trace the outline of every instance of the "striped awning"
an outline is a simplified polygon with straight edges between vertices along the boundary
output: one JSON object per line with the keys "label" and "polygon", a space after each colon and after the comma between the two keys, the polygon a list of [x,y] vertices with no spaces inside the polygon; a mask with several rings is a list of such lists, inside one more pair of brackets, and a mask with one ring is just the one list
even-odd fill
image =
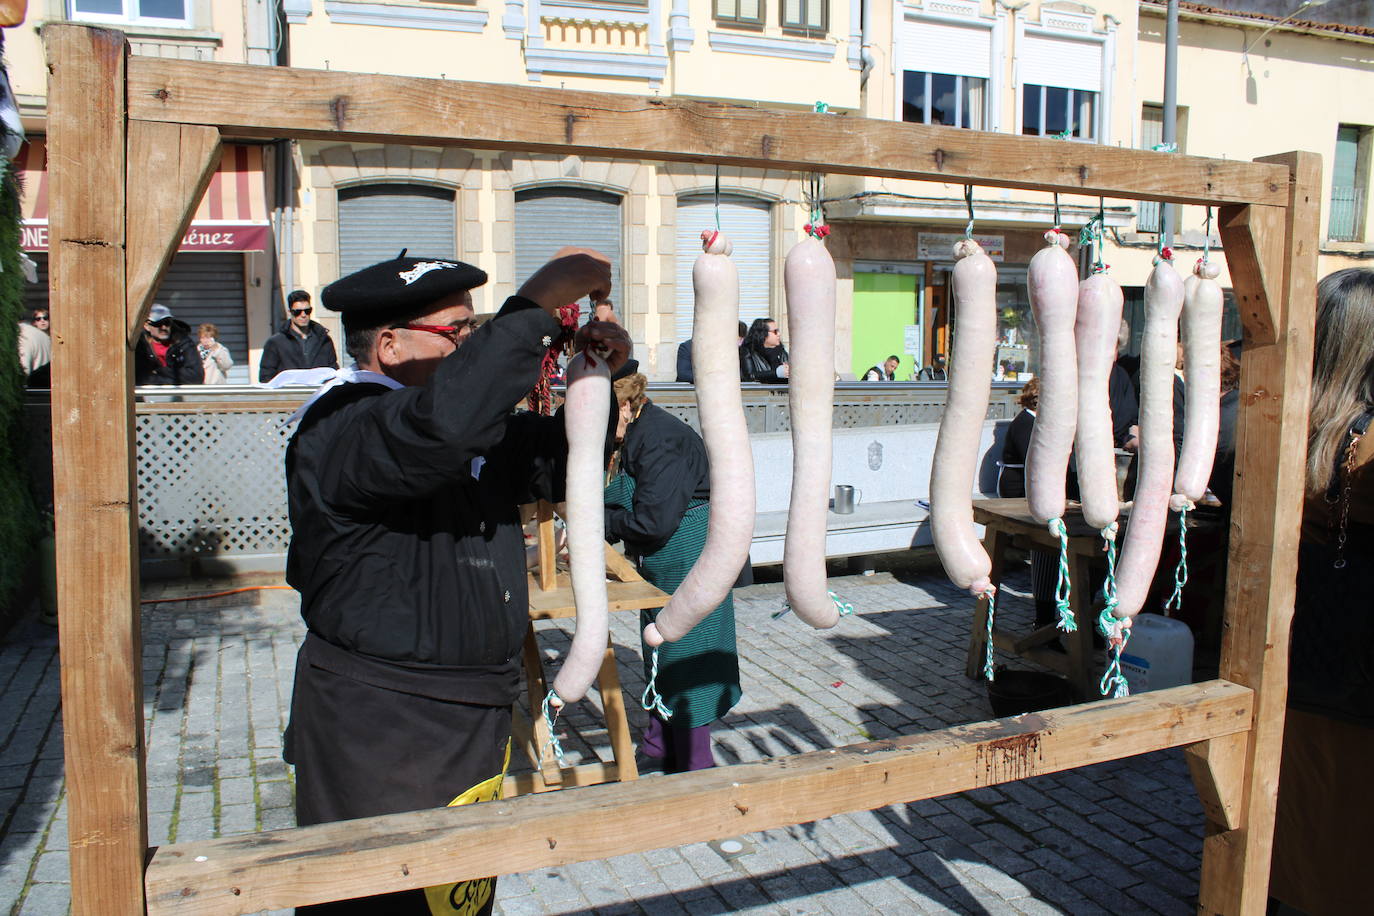
{"label": "striped awning", "polygon": [[[226,143],[221,149],[221,161],[194,215],[191,227],[183,239],[178,251],[264,251],[270,248],[271,235],[267,210],[262,147]],[[48,251],[48,181],[45,138],[32,138],[22,146],[14,164],[22,176],[24,190],[21,207],[22,223],[22,248],[27,251]]]}

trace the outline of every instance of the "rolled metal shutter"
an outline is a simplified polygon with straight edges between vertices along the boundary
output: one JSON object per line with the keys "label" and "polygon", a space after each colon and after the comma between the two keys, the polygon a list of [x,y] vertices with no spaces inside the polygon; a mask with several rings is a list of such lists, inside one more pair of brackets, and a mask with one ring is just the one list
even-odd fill
{"label": "rolled metal shutter", "polygon": [[235,362],[227,377],[230,384],[250,384],[243,255],[238,253],[185,252],[175,256],[153,300],[167,306],[176,318],[190,325],[192,338],[196,338],[198,326],[204,322],[217,325],[219,342],[227,347]]}
{"label": "rolled metal shutter", "polygon": [[[626,315],[621,269],[623,246],[621,198],[617,195],[595,190],[566,187],[525,189],[515,193],[515,279],[517,286],[547,262],[559,248],[566,246],[589,247],[602,253],[611,259],[613,288],[611,296],[623,321]],[[585,301],[582,319],[587,318]]]}
{"label": "rolled metal shutter", "polygon": [[382,261],[395,258],[402,249],[407,249],[409,256],[454,259],[456,255],[456,209],[454,192],[446,189],[410,184],[387,184],[343,189],[339,190],[339,264],[341,277]]}
{"label": "rolled metal shutter", "polygon": [[[770,317],[772,252],[771,247],[771,205],[766,201],[739,195],[722,195],[720,199],[720,228],[734,244],[732,257],[738,270],[740,285],[740,319],[747,325],[757,318]],[[676,296],[675,335],[679,342],[691,338],[694,306],[692,271],[696,258],[702,253],[701,231],[716,228],[715,197],[709,194],[680,197],[678,202],[676,236]]]}
{"label": "rolled metal shutter", "polygon": [[990,78],[992,74],[992,30],[990,25],[923,21],[906,21],[901,38],[902,69],[906,70],[984,78]]}
{"label": "rolled metal shutter", "polygon": [[1027,32],[1020,50],[1020,79],[1021,83],[1100,92],[1102,88],[1103,42]]}

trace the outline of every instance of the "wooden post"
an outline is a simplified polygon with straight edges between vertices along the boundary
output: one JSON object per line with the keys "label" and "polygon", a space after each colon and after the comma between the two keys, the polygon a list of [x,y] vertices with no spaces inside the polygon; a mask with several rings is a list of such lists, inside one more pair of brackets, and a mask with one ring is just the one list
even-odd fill
{"label": "wooden post", "polygon": [[[1234,276],[1249,301],[1268,303],[1280,319],[1272,345],[1252,339],[1250,320],[1242,358],[1241,411],[1236,444],[1237,461],[1226,610],[1220,677],[1256,690],[1238,827],[1212,823],[1205,840],[1199,912],[1238,916],[1265,912],[1287,688],[1287,669],[1305,474],[1305,448],[1310,391],[1321,180],[1320,156],[1309,153],[1291,153],[1259,161],[1286,165],[1291,171],[1290,198],[1281,247],[1259,237],[1248,247],[1264,260],[1263,269]],[[1213,772],[1214,781],[1224,786],[1228,774]],[[1252,220],[1248,226],[1265,226],[1266,220]],[[1265,289],[1253,288],[1262,276]]]}
{"label": "wooden post", "polygon": [[44,28],[50,73],[48,138],[52,198],[51,289],[55,321],[52,404],[61,672],[73,914],[144,914],[143,870],[147,849],[142,700],[132,367],[125,310],[126,144],[125,75],[127,48],[123,33],[56,24]]}

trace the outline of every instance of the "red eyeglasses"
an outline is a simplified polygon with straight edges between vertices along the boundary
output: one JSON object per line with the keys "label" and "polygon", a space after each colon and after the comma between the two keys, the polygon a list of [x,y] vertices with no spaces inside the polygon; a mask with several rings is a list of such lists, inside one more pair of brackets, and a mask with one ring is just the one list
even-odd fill
{"label": "red eyeglasses", "polygon": [[391,326],[395,329],[405,329],[425,332],[444,337],[456,346],[469,334],[475,329],[477,323],[475,319],[467,319],[452,325],[433,325],[410,323]]}

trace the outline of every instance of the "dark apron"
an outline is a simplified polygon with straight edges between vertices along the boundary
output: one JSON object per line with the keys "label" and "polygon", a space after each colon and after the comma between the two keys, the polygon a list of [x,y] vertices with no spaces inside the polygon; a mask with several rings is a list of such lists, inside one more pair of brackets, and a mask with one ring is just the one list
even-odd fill
{"label": "dark apron", "polygon": [[[392,663],[347,652],[309,633],[298,654],[290,721],[284,741],[284,758],[296,768],[296,821],[301,826],[450,805],[471,788],[484,798],[497,797],[511,733],[511,708],[520,686],[518,661],[491,667],[441,667]],[[456,905],[431,907],[424,889],[297,909],[308,914],[405,914],[460,913],[469,916],[491,913],[496,879],[488,877],[444,888],[439,896]]]}
{"label": "dark apron", "polygon": [[[724,601],[680,640],[660,646],[656,687],[670,713],[672,726],[693,728],[711,724],[726,715],[741,698],[733,595],[728,593]],[[671,595],[683,581],[704,548],[709,520],[709,503],[693,499],[673,535],[658,549],[638,555],[638,569],[647,581]],[[606,487],[605,502],[633,508],[634,480],[622,472]],[[656,619],[662,608],[641,610],[640,630]],[[652,650],[642,644],[646,681],[650,674]]]}

